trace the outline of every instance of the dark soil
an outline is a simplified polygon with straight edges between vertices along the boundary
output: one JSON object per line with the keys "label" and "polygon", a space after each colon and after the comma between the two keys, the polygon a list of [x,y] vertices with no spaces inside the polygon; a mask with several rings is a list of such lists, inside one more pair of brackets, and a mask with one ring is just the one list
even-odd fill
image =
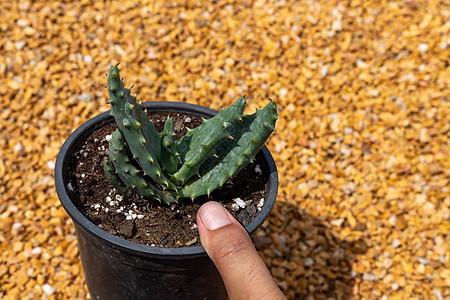
{"label": "dark soil", "polygon": [[[86,140],[81,142],[69,161],[66,185],[70,197],[78,209],[92,222],[109,233],[134,242],[159,247],[179,247],[201,245],[196,223],[196,215],[200,206],[207,201],[217,201],[223,204],[238,221],[245,226],[254,219],[259,210],[258,205],[265,196],[267,189],[267,172],[257,160],[246,167],[233,179],[229,181],[222,187],[211,193],[210,197],[204,196],[196,198],[193,202],[189,199],[183,199],[176,205],[171,206],[153,201],[143,200],[136,196],[126,196],[113,189],[105,177],[102,162],[108,151],[108,142],[105,137],[111,134],[116,127],[115,122],[103,122]],[[175,129],[178,139],[187,132],[185,127],[194,128],[201,124],[201,116],[178,113],[174,113]],[[148,115],[155,124],[157,130],[161,131],[169,113],[152,113]],[[236,198],[242,199],[246,204],[245,208],[236,209]]]}

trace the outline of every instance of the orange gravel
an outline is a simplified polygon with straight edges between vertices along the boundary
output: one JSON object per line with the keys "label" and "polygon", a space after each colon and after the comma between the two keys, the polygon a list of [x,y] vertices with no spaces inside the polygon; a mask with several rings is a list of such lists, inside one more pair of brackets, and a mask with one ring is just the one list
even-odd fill
{"label": "orange gravel", "polygon": [[279,201],[268,221],[253,239],[280,287],[289,299],[450,299],[450,118],[450,6],[448,1],[322,1],[259,0],[255,1],[79,1],[0,1],[0,299],[88,299],[73,224],[60,205],[55,191],[53,177],[54,161],[63,142],[74,129],[88,119],[108,109],[105,73],[110,65],[120,62],[127,85],[135,84],[134,90],[142,101],[167,100],[188,102],[217,109],[229,105],[245,92],[249,100],[249,112],[273,99],[277,101],[280,114],[277,131],[267,143],[278,165],[280,180]]}

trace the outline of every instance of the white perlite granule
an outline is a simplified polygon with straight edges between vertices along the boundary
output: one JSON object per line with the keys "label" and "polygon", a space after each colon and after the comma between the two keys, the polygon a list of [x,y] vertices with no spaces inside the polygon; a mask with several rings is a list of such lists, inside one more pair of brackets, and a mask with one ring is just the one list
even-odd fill
{"label": "white perlite granule", "polygon": [[259,203],[257,205],[257,210],[260,211],[264,205],[265,201],[265,198],[261,198]]}
{"label": "white perlite granule", "polygon": [[234,202],[231,206],[231,210],[234,211],[238,211],[239,209],[239,205],[235,203]]}
{"label": "white perlite granule", "polygon": [[246,203],[241,199],[239,198],[235,198],[231,200],[241,208],[245,208],[246,207]]}

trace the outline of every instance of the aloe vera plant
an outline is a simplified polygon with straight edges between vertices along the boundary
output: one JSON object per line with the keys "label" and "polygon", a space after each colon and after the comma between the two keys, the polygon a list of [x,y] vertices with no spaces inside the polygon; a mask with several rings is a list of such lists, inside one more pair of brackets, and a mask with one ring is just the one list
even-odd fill
{"label": "aloe vera plant", "polygon": [[194,129],[188,129],[186,135],[175,141],[174,120],[170,117],[166,120],[163,131],[159,133],[148,117],[148,112],[142,109],[142,105],[131,92],[131,88],[125,88],[117,66],[111,66],[108,78],[109,101],[111,106],[111,114],[115,119],[118,128],[113,132],[109,145],[108,157],[105,157],[103,164],[106,177],[115,189],[126,194],[136,193],[145,199],[152,199],[168,203],[176,202],[181,198],[195,198],[202,195],[208,195],[235,175],[254,159],[255,155],[275,129],[277,114],[275,102],[271,101],[264,108],[251,115],[242,114],[246,103],[245,97],[241,97],[229,107],[221,110],[217,115],[210,119],[203,119],[202,124]]}

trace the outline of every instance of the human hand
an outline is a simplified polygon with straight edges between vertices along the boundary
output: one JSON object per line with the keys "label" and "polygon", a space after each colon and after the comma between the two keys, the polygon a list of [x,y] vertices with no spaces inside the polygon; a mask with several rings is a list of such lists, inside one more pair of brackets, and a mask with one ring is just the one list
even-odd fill
{"label": "human hand", "polygon": [[197,214],[197,223],[202,245],[212,260],[219,271],[231,300],[244,299],[256,299],[260,300],[267,299],[273,300],[280,299],[286,299],[272,278],[270,273],[255,248],[249,236],[245,230],[229,212],[218,202],[211,201],[202,205]]}

